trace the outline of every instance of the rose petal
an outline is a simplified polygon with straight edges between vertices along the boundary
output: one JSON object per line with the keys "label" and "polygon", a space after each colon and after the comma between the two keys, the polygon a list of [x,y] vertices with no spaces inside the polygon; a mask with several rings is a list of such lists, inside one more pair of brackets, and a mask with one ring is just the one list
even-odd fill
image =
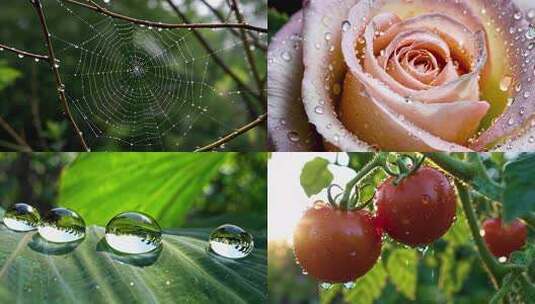
{"label": "rose petal", "polygon": [[346,69],[341,52],[340,45],[343,21],[346,20],[348,10],[355,4],[355,0],[318,0],[308,2],[304,9],[304,23],[303,32],[304,36],[303,59],[305,68],[302,86],[302,94],[306,112],[311,122],[315,125],[316,129],[326,141],[336,146],[343,151],[368,151],[372,149],[369,145],[359,139],[345,128],[338,118],[335,110],[334,101],[339,98],[341,86]]}
{"label": "rose petal", "polygon": [[[472,5],[481,12],[485,12],[481,17],[484,18],[486,30],[489,35],[489,44],[492,51],[490,59],[492,63],[492,70],[487,73],[487,77],[481,81],[483,96],[493,100],[493,117],[497,116],[508,103],[514,101],[474,143],[472,147],[479,150],[491,148],[493,144],[503,142],[506,137],[518,138],[519,142],[525,143],[534,132],[531,122],[535,114],[535,61],[533,57],[535,53],[535,37],[529,34],[529,22],[524,19],[526,13],[518,9],[513,2],[504,0],[496,1],[473,1]],[[500,83],[505,77],[510,77],[511,86],[505,91],[500,91]],[[524,151],[524,144],[517,144],[509,140],[505,146]],[[497,149],[504,149],[503,145]]]}
{"label": "rose petal", "polygon": [[[342,49],[345,60],[351,72],[363,85],[372,98],[399,115],[402,115],[420,128],[426,130],[443,139],[460,143],[464,143],[474,132],[488,108],[488,104],[484,102],[466,102],[451,100],[442,104],[427,104],[419,102],[407,103],[405,98],[392,91],[389,87],[390,83],[387,85],[365,73],[354,54],[354,47],[356,40],[362,33],[366,25],[362,16],[369,15],[369,7],[361,1],[350,10],[349,20],[355,25],[351,31],[343,34],[342,43]],[[355,92],[344,90],[344,98],[355,99]],[[381,148],[394,149],[398,147],[385,146]],[[386,123],[378,119],[377,124]],[[350,121],[344,120],[347,126]],[[417,136],[418,131],[411,134]],[[485,58],[483,54],[480,58]]]}
{"label": "rose petal", "polygon": [[[450,42],[449,45],[461,44],[465,46],[465,55],[457,54],[457,56],[468,56],[473,57],[475,64],[470,73],[468,73],[450,82],[439,87],[434,87],[424,90],[414,90],[394,81],[374,59],[370,41],[373,41],[376,29],[373,23],[370,23],[365,32],[364,37],[367,42],[366,47],[365,64],[366,70],[379,79],[386,83],[397,93],[404,96],[410,96],[415,99],[428,103],[441,102],[449,102],[453,100],[479,100],[478,76],[483,68],[486,61],[486,54],[484,33],[480,32],[474,34],[468,31],[466,27],[449,17],[438,14],[423,15],[401,22],[385,33],[384,37],[393,36],[404,29],[422,33],[422,28],[428,28],[434,30],[441,28],[462,32],[462,34],[454,34],[442,35],[441,37],[454,42]],[[394,51],[394,47],[386,49],[385,55],[388,59],[390,53]],[[353,30],[352,35],[358,35]],[[351,21],[357,19],[350,17]],[[409,31],[406,35],[410,35]]]}
{"label": "rose petal", "polygon": [[319,149],[317,137],[313,128],[309,123],[301,100],[300,87],[303,74],[302,53],[302,40],[301,36],[302,26],[302,12],[300,11],[292,16],[288,22],[273,38],[269,46],[268,73],[268,125],[269,137],[277,151],[307,151]]}
{"label": "rose petal", "polygon": [[[398,114],[396,114],[387,106],[368,95],[358,80],[350,73],[348,72],[344,86],[344,94],[340,106],[341,119],[346,122],[347,127],[361,138],[370,143],[375,143],[385,150],[396,151],[456,151],[461,152],[470,150],[465,147],[445,141],[419,128]],[[346,94],[346,92],[354,92],[354,94]]]}

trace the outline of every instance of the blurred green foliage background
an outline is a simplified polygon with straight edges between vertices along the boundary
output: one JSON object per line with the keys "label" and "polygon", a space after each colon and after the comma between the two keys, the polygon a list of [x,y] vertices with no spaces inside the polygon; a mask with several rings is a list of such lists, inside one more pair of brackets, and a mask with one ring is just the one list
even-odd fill
{"label": "blurred green foliage background", "polygon": [[103,225],[119,212],[129,210],[146,212],[156,218],[163,228],[189,227],[210,228],[226,223],[232,223],[251,230],[262,231],[265,237],[267,202],[266,170],[267,154],[263,153],[47,153],[16,153],[2,152],[0,156],[0,187],[1,207],[6,208],[17,202],[26,202],[36,207],[43,213],[55,206],[62,206],[70,208],[81,214],[87,224]]}
{"label": "blurred green foliage background", "polygon": [[[28,149],[16,141],[8,129],[12,129],[35,151],[80,151],[82,146],[65,116],[59,101],[56,85],[49,65],[41,61],[37,63],[31,58],[20,58],[14,53],[5,50],[0,52],[0,111],[0,149],[8,151],[23,151]],[[151,146],[150,150],[163,150],[176,149],[175,144],[180,144],[179,150],[189,150],[211,142],[252,120],[265,111],[264,102],[254,98],[250,92],[242,89],[240,94],[228,96],[206,96],[199,102],[209,110],[197,120],[192,120],[193,127],[187,136],[182,136],[184,128],[162,135],[163,147]],[[106,17],[98,13],[69,4],[64,4],[90,24],[75,18],[59,5],[61,0],[42,0],[45,14],[57,56],[61,60],[60,71],[66,86],[66,94],[72,98],[79,98],[83,96],[80,82],[72,77],[72,71],[81,53],[71,45],[69,50],[64,49],[70,44],[79,43],[95,36],[88,25],[98,26]],[[0,7],[0,43],[43,55],[47,53],[37,15],[30,1],[13,1]],[[229,51],[220,51],[239,40],[231,30],[198,29],[200,33],[231,70],[251,89],[257,89],[243,50],[234,48]],[[107,4],[102,1],[96,2],[115,12],[141,19],[172,23],[182,23],[182,19],[172,10],[165,0],[112,1]],[[92,150],[148,150],[146,146],[127,146],[123,143],[91,135],[91,129],[83,120],[83,115],[74,110],[73,100],[70,99],[71,109]],[[264,151],[266,135],[264,127],[260,126],[233,140],[220,149],[234,151]],[[174,2],[190,21],[195,23],[212,22],[222,22],[199,0],[182,0]],[[204,82],[224,92],[235,92],[240,90],[234,81],[209,58],[208,72]],[[243,13],[250,24],[267,28],[266,11],[267,1],[240,0]],[[210,57],[193,35],[188,35],[186,43],[195,57],[203,60]],[[228,22],[236,22],[226,1],[208,1]],[[265,48],[255,48],[253,54],[261,76],[266,74]],[[205,65],[200,63],[189,65],[194,70],[178,71],[200,83]],[[182,124],[181,112],[199,111],[186,106],[186,111],[176,108],[172,123]],[[97,123],[107,135],[116,135],[102,120]],[[267,38],[252,31],[262,46],[267,45]],[[161,131],[145,126],[147,133],[161,133]],[[178,36],[185,34],[189,30],[181,29]],[[92,51],[95,45],[90,44],[84,45]],[[165,86],[159,86],[163,90],[176,90]],[[190,103],[200,101],[186,98]],[[117,133],[123,132],[122,128],[116,128]],[[175,106],[179,107],[181,103],[177,101]],[[161,80],[151,79],[155,83]]]}

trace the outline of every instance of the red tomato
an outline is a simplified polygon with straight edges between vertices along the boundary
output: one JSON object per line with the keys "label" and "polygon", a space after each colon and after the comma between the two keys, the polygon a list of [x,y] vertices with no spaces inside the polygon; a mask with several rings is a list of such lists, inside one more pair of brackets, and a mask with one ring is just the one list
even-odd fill
{"label": "red tomato", "polygon": [[456,205],[456,197],[454,189],[447,177],[439,170],[429,167],[422,167],[417,171],[401,181],[397,186],[392,183],[393,177],[389,178],[380,185],[376,193],[377,215],[377,222],[390,237],[404,244],[411,246],[420,246],[429,244],[443,235],[449,228],[455,219]]}
{"label": "red tomato", "polygon": [[381,236],[375,225],[371,215],[366,211],[362,210],[350,211],[335,209],[330,205],[323,202],[316,202],[313,208],[308,209],[298,223],[294,235],[294,245],[295,255],[303,270],[313,277],[324,282],[350,282],[363,275],[373,267],[381,252]]}
{"label": "red tomato", "polygon": [[525,243],[527,235],[527,228],[525,224],[517,218],[509,224],[505,224],[498,218],[484,220],[483,229],[484,233],[483,237],[492,254],[497,257],[508,257],[512,252],[520,249]]}

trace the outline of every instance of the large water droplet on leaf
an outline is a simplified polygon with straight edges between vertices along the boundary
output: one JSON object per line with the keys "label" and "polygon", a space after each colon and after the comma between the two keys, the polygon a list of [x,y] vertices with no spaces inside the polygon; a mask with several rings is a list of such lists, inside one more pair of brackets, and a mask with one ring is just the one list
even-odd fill
{"label": "large water droplet on leaf", "polygon": [[40,220],[40,216],[37,210],[33,207],[27,204],[23,203],[17,203],[7,209],[4,215],[3,220],[4,224],[11,230],[23,232],[28,231],[35,230],[39,224]]}
{"label": "large water droplet on leaf", "polygon": [[209,245],[211,250],[217,254],[224,257],[235,259],[243,258],[249,255],[253,251],[254,245],[253,236],[243,229],[235,225],[225,224],[215,229],[209,236]]}
{"label": "large water droplet on leaf", "polygon": [[105,236],[107,244],[113,249],[123,253],[132,254],[138,254],[150,252],[161,247],[161,229],[156,220],[146,214],[135,212],[125,212],[116,216],[110,220],[106,227],[106,232]]}
{"label": "large water droplet on leaf", "polygon": [[85,229],[86,229],[84,220],[75,211],[65,208],[53,208],[42,219],[41,224],[38,229],[40,236],[44,239],[50,242],[59,243],[73,242],[81,239],[85,237]]}

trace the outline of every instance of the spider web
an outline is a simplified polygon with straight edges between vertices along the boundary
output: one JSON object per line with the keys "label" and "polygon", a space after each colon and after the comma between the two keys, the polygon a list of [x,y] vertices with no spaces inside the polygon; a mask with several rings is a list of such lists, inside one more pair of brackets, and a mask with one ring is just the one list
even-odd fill
{"label": "spider web", "polygon": [[[62,77],[66,87],[57,90],[64,90],[76,121],[91,150],[191,150],[207,144],[229,133],[251,120],[241,95],[246,95],[251,92],[238,90],[213,60],[215,53],[235,71],[240,69],[247,71],[242,41],[225,29],[198,29],[212,44],[213,52],[209,53],[198,43],[191,29],[168,29],[154,28],[124,21],[83,9],[78,9],[59,0],[51,2],[63,9],[66,23],[75,25],[71,33],[57,34],[51,29],[51,38],[56,50]],[[251,77],[245,73],[245,83],[249,82]]]}

